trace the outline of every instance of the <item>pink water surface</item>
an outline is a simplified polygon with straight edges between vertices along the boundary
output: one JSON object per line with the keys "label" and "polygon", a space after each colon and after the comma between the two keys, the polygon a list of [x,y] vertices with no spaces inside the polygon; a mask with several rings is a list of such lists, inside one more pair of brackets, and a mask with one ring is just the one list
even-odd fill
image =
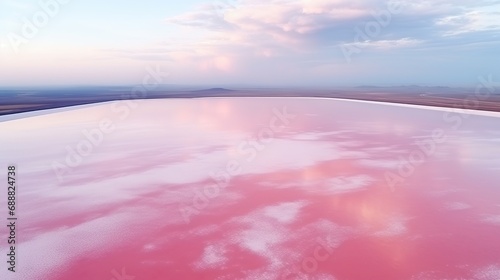
{"label": "pink water surface", "polygon": [[[499,114],[465,114],[449,109],[438,110],[325,99],[291,98],[208,98],[187,100],[154,100],[107,103],[0,122],[1,142],[2,166],[16,164],[18,171],[18,264],[16,274],[8,273],[5,261],[1,261],[0,279],[104,279],[108,280],[205,279],[500,279],[500,121]],[[70,150],[87,140],[85,132],[95,132],[103,120],[111,122],[114,130],[106,133],[77,164],[69,166],[66,161]],[[7,242],[0,242],[1,255],[6,256]],[[53,168],[58,164],[66,166],[63,173]],[[0,240],[6,240],[7,233],[1,230]],[[284,111],[293,116],[282,120]],[[386,179],[397,178],[396,185]],[[3,195],[1,205],[7,205]],[[441,136],[433,138],[433,131]]]}

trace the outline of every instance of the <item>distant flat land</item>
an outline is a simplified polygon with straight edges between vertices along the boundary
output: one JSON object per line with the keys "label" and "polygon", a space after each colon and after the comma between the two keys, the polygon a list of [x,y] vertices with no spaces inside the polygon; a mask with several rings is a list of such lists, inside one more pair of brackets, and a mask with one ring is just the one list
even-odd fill
{"label": "distant flat land", "polygon": [[[149,91],[144,99],[171,98],[229,97],[260,97],[264,96],[289,97],[317,97],[347,99],[396,103],[479,110],[500,112],[500,91],[487,95],[486,88],[481,92],[484,96],[476,96],[473,89],[457,89],[442,87],[425,87],[412,86],[408,87],[365,87],[331,90],[283,89],[248,89],[232,90],[221,88],[194,90],[165,89]],[[4,115],[48,109],[110,101],[134,99],[131,95],[132,89],[124,87],[105,87],[101,88],[81,88],[29,90],[0,90],[0,115]]]}

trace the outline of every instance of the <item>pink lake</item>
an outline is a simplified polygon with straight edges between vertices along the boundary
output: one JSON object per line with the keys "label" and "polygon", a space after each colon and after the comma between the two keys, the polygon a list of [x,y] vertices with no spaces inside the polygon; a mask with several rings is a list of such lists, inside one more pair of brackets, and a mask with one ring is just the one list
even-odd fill
{"label": "pink lake", "polygon": [[[69,279],[138,280],[173,279],[367,279],[462,279],[499,280],[500,273],[500,113],[480,112],[316,98],[203,98],[113,102],[10,116],[0,118],[1,182],[6,182],[7,165],[17,166],[17,260],[15,274],[7,270],[7,230],[0,231],[0,279],[65,280]],[[0,197],[2,220],[7,218],[7,197],[3,193]]]}

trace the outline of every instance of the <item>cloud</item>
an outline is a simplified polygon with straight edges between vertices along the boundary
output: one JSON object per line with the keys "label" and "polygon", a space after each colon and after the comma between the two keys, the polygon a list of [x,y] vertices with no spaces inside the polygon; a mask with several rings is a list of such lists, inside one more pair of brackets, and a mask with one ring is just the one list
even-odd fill
{"label": "cloud", "polygon": [[[303,1],[279,0],[263,1],[257,0],[238,1],[228,9],[218,10],[216,5],[208,5],[191,12],[167,19],[167,22],[200,28],[222,34],[227,38],[234,38],[242,43],[277,44],[283,47],[287,46],[291,49],[298,47],[302,48],[308,46],[320,47],[326,44],[344,44],[352,42],[356,35],[356,28],[362,29],[367,22],[380,22],[379,17],[388,22],[380,36],[361,42],[378,49],[382,45],[394,47],[412,47],[417,42],[438,40],[447,35],[454,35],[470,32],[489,30],[500,30],[500,18],[498,14],[500,7],[499,1],[420,1],[416,3],[401,1],[394,5],[384,1],[360,0],[355,1],[339,0]],[[399,7],[392,14],[390,7]]]}
{"label": "cloud", "polygon": [[[403,1],[397,2],[374,0],[318,0],[314,1],[300,0],[223,0],[198,6],[193,10],[165,19],[167,25],[183,32],[181,40],[166,38],[164,42],[140,48],[132,52],[114,50],[111,55],[138,60],[159,60],[172,63],[181,77],[196,74],[211,82],[246,82],[250,76],[253,83],[266,84],[280,84],[307,80],[309,84],[357,81],[364,75],[369,75],[368,83],[390,76],[400,82],[399,74],[411,64],[419,63],[422,73],[413,72],[412,77],[430,75],[428,69],[441,72],[446,70],[431,64],[448,57],[446,63],[453,61],[455,70],[472,63],[481,64],[481,56],[493,52],[500,42],[500,1],[470,0]],[[355,48],[363,51],[360,58],[347,63],[344,48]],[[386,67],[386,72],[377,77],[368,70],[378,69],[380,63],[386,63],[392,60],[393,67]],[[448,81],[456,79],[454,73],[449,71]],[[463,55],[474,50],[475,58]],[[372,31],[375,25],[379,26],[377,32]],[[418,79],[412,79],[412,83],[419,83]]]}
{"label": "cloud", "polygon": [[[236,61],[233,56],[264,58],[292,56],[301,59],[301,54],[336,51],[340,55],[339,46],[354,46],[375,51],[384,51],[396,49],[433,48],[438,45],[455,46],[472,42],[479,32],[481,38],[487,41],[494,40],[498,41],[498,37],[485,36],[484,32],[500,34],[500,1],[456,1],[446,0],[414,2],[410,1],[336,0],[320,0],[316,1],[296,0],[253,0],[231,1],[227,0],[202,5],[191,11],[165,19],[168,24],[190,27],[198,32],[205,32],[205,37],[189,43],[181,44],[171,43],[167,52],[174,53],[174,57],[191,57],[195,60],[200,60],[197,68],[212,68],[228,71]],[[376,36],[366,36],[370,24],[379,24],[380,30]],[[156,58],[155,55],[135,54],[140,59]]]}
{"label": "cloud", "polygon": [[423,41],[418,40],[409,38],[401,38],[403,39],[393,40],[386,40],[370,41],[356,42],[345,44],[344,45],[344,46],[349,47],[356,47],[362,49],[366,48],[383,49],[389,49],[407,47],[416,46],[423,42]]}

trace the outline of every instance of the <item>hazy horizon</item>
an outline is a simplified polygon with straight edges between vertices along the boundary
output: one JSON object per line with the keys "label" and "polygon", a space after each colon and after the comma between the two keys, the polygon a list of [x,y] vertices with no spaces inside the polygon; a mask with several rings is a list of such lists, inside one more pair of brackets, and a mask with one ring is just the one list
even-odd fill
{"label": "hazy horizon", "polygon": [[[449,90],[475,90],[478,85],[454,85],[412,84],[390,84],[386,85],[380,84],[341,85],[335,86],[314,86],[266,85],[253,85],[237,84],[233,85],[205,84],[157,84],[153,90],[173,91],[180,90],[216,90],[216,89],[233,91],[246,90],[349,90],[377,88],[382,89],[394,89],[403,88],[412,89],[425,88]],[[0,86],[0,90],[53,90],[86,89],[112,89],[129,90],[142,84],[105,84],[101,85],[95,84],[53,85],[26,85],[28,86],[15,85],[11,86],[5,85]],[[488,78],[486,77],[478,77],[481,78]],[[493,84],[496,81],[492,80]]]}

